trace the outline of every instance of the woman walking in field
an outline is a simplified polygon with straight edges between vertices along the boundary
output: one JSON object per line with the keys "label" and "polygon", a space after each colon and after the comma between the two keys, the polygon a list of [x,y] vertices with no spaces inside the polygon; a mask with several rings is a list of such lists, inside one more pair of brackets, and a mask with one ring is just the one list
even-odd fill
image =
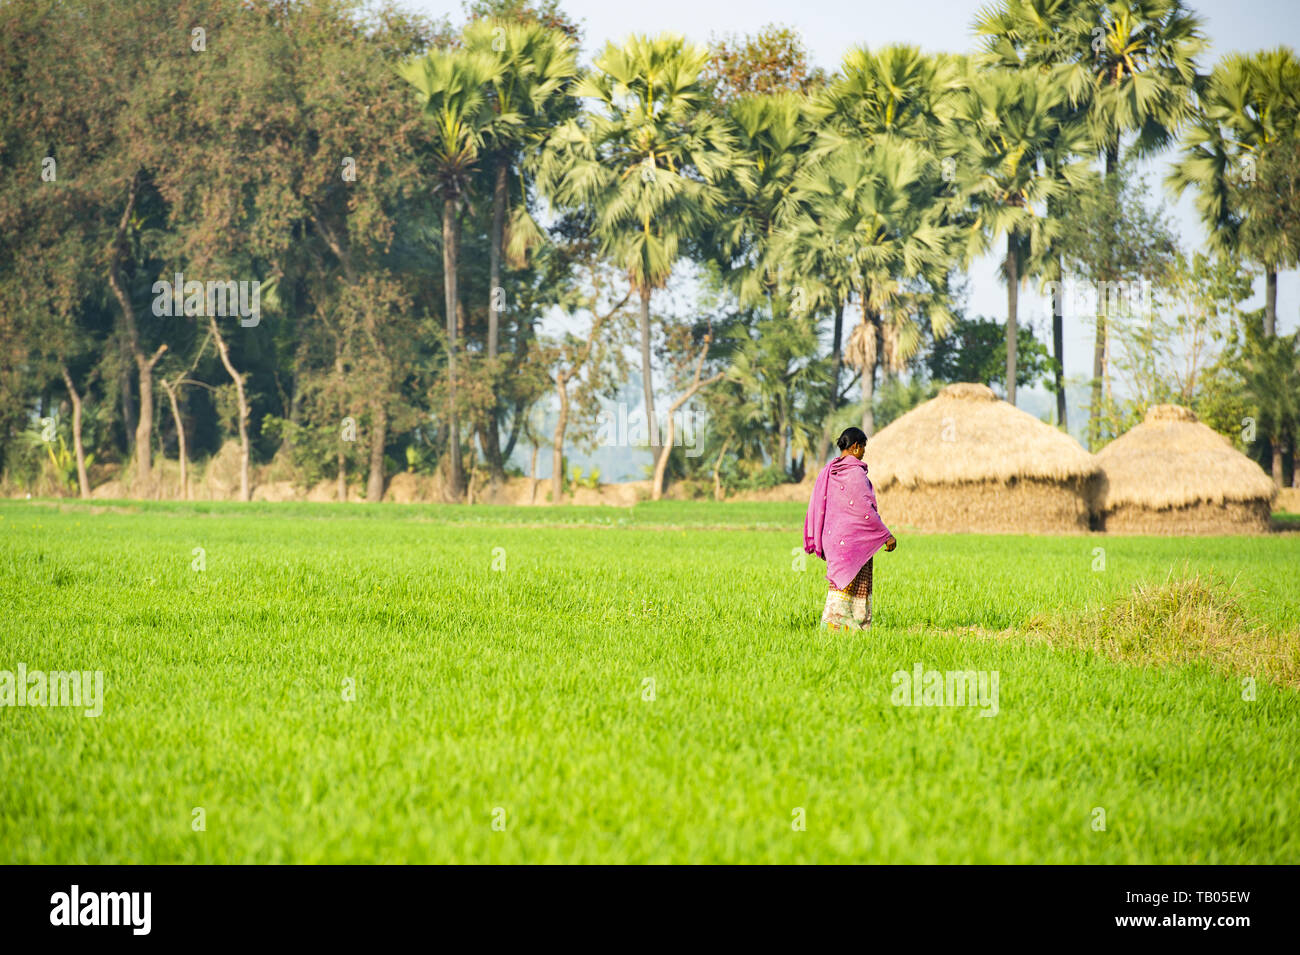
{"label": "woman walking in field", "polygon": [[819,474],[811,498],[804,526],[805,551],[826,560],[830,584],[822,619],[829,630],[851,629],[864,630],[871,626],[872,558],[882,547],[887,551],[895,550],[896,540],[879,516],[873,487],[867,475],[867,465],[862,461],[867,438],[861,429],[851,426],[841,434],[836,443],[842,454],[830,462]]}

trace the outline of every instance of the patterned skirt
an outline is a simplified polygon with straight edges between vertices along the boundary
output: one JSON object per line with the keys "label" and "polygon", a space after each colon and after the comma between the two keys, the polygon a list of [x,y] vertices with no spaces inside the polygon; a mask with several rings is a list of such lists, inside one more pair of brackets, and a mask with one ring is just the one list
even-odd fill
{"label": "patterned skirt", "polygon": [[821,621],[830,631],[843,630],[868,630],[872,625],[872,600],[873,560],[868,560],[846,589],[840,591],[831,583]]}

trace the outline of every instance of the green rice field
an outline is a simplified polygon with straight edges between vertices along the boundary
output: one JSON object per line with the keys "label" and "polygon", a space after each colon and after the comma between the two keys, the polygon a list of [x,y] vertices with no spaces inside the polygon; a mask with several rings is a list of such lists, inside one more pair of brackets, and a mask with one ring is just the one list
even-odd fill
{"label": "green rice field", "polygon": [[[0,863],[633,862],[1300,863],[1300,533],[1215,538],[912,536],[899,529],[899,549],[876,559],[875,629],[867,633],[827,633],[816,626],[825,592],[824,563],[801,554],[802,505],[666,502],[625,509],[373,505],[76,503],[0,501],[0,671],[103,671],[102,715],[48,705],[0,706]],[[932,671],[997,675],[995,702],[902,705],[899,676]]]}

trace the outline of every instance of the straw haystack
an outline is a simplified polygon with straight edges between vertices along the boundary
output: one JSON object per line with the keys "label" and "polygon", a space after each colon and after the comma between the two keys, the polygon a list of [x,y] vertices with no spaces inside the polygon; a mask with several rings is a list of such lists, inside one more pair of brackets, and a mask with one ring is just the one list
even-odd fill
{"label": "straw haystack", "polygon": [[945,387],[938,396],[903,415],[869,440],[865,456],[884,520],[895,530],[917,529],[946,532],[1058,533],[1088,531],[1091,492],[1098,465],[1072,438],[996,397],[992,390],[982,384],[955,384]]}
{"label": "straw haystack", "polygon": [[1143,422],[1105,447],[1096,457],[1102,472],[1093,505],[1103,528],[1113,533],[1216,534],[1267,531],[1275,486],[1269,477],[1257,464],[1233,448],[1228,440],[1199,421],[1192,411],[1175,405],[1157,405],[1150,408]]}

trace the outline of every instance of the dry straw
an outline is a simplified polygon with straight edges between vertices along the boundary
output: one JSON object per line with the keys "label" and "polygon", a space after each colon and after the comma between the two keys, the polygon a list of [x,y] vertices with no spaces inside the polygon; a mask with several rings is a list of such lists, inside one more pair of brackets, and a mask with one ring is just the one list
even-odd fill
{"label": "dry straw", "polygon": [[1174,405],[1154,405],[1143,422],[1105,447],[1096,457],[1101,471],[1093,507],[1107,531],[1142,533],[1239,533],[1243,531],[1268,531],[1271,503],[1277,491],[1272,481],[1257,464],[1233,448],[1227,439],[1198,421],[1193,411]]}
{"label": "dry straw", "polygon": [[1096,462],[1073,438],[1000,399],[983,384],[962,383],[946,386],[938,396],[901,416],[868,442],[866,457],[886,521],[926,530],[980,532],[1052,532],[1089,530],[1090,485],[1098,470]]}

